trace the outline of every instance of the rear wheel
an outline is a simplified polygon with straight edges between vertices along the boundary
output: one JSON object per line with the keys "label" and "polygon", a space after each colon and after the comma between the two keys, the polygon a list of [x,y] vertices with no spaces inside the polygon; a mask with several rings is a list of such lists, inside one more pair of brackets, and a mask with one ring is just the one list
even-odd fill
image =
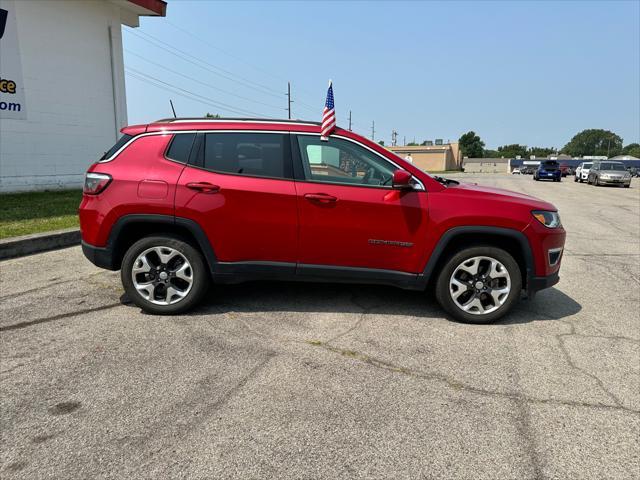
{"label": "rear wheel", "polygon": [[498,248],[487,246],[479,246],[462,250],[451,257],[440,272],[436,286],[436,297],[442,307],[457,320],[468,323],[484,324],[494,322],[509,312],[519,297],[522,287],[521,271],[514,258],[507,252]]}
{"label": "rear wheel", "polygon": [[121,273],[122,282],[126,292],[133,302],[148,313],[157,314],[177,314],[188,310],[198,303],[208,287],[208,276],[202,255],[194,247],[178,238],[167,236],[154,236],[141,239],[132,245],[124,256]]}

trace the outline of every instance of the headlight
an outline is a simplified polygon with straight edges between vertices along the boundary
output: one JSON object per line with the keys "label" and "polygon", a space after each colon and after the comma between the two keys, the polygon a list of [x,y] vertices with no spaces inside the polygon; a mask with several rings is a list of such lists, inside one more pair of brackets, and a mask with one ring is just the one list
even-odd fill
{"label": "headlight", "polygon": [[631,177],[630,173],[625,173],[624,177],[625,179],[627,178],[631,178]]}
{"label": "headlight", "polygon": [[546,227],[551,228],[557,228],[561,227],[561,223],[560,218],[558,212],[550,211],[532,211],[532,215],[541,223]]}

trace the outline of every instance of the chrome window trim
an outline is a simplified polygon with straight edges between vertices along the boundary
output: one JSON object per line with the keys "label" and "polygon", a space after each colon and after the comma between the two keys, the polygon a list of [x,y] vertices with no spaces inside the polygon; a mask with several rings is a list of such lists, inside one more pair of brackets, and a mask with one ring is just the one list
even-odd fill
{"label": "chrome window trim", "polygon": [[200,129],[194,129],[190,130],[164,130],[144,133],[134,136],[110,157],[106,159],[98,161],[99,164],[107,163],[113,160],[125,149],[132,143],[143,137],[159,135],[172,135],[185,133],[260,133],[267,134],[271,133],[288,134],[292,133],[288,131],[268,130],[258,130],[226,129],[214,129],[210,130]]}

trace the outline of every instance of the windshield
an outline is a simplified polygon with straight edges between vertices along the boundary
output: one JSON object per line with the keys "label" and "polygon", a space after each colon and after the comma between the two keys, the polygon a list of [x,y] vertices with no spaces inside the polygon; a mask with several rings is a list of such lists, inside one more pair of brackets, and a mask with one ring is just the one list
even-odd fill
{"label": "windshield", "polygon": [[547,167],[556,167],[559,165],[558,162],[554,161],[546,161],[541,164],[542,168]]}
{"label": "windshield", "polygon": [[582,166],[583,169],[590,169],[592,165],[592,163],[584,163]]}
{"label": "windshield", "polygon": [[611,162],[600,163],[600,169],[603,170],[625,170],[623,163]]}

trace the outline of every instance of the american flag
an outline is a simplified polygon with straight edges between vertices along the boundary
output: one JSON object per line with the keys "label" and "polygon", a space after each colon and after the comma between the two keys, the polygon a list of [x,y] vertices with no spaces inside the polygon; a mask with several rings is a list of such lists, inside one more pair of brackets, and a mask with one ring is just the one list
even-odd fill
{"label": "american flag", "polygon": [[325,105],[323,112],[322,124],[321,129],[321,140],[327,140],[331,132],[335,129],[336,125],[335,111],[334,104],[334,99],[332,86],[332,82],[330,80],[327,95]]}

